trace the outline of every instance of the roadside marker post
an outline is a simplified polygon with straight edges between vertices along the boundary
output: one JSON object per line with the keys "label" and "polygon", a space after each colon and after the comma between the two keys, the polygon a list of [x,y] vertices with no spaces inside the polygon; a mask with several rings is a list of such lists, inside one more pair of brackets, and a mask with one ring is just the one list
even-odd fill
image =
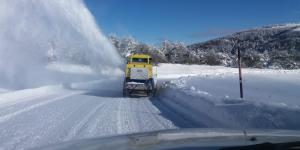
{"label": "roadside marker post", "polygon": [[241,57],[240,53],[240,49],[238,47],[238,61],[239,75],[239,79],[240,93],[240,98],[243,99],[243,90],[242,75],[241,62],[241,58],[239,57]]}

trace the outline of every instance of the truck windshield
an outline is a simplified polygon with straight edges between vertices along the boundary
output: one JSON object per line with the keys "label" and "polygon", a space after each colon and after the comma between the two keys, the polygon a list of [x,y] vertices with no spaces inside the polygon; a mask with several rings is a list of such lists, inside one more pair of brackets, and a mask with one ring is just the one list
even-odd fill
{"label": "truck windshield", "polygon": [[148,59],[146,58],[132,58],[132,62],[144,63],[148,63]]}

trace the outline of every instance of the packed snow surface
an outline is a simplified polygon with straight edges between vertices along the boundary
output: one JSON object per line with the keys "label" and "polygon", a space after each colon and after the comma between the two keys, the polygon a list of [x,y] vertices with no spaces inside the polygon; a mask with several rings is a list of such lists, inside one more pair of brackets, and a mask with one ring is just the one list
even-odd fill
{"label": "packed snow surface", "polygon": [[300,70],[243,69],[245,99],[239,99],[237,69],[216,66],[160,64],[157,70],[159,89],[156,97],[151,98],[147,97],[122,98],[122,76],[93,81],[72,83],[68,85],[52,85],[35,88],[19,90],[5,90],[0,96],[0,149],[25,149],[47,145],[65,141],[88,138],[157,130],[180,128],[217,128],[240,129],[289,129],[298,130],[300,126],[300,104],[299,99],[300,93],[296,90],[300,88]]}

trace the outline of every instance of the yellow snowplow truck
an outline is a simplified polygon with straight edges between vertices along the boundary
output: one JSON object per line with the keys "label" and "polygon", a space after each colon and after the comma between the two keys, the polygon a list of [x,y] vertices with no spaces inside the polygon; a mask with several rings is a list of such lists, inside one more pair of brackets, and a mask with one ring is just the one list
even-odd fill
{"label": "yellow snowplow truck", "polygon": [[123,88],[123,96],[130,96],[133,94],[140,94],[141,92],[146,93],[148,97],[149,96],[153,95],[155,91],[155,85],[153,77],[153,69],[152,60],[151,56],[143,54],[135,54],[128,57],[128,61],[126,67],[125,74],[125,78]]}

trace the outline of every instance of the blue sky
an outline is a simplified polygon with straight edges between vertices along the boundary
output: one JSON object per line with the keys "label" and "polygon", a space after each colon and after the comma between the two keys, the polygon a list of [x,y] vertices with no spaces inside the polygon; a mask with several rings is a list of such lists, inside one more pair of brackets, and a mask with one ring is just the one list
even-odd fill
{"label": "blue sky", "polygon": [[234,32],[256,27],[273,24],[292,23],[300,23],[300,0],[84,0],[87,6],[95,18],[102,31],[107,35],[114,32],[118,37],[131,36],[140,41],[150,44],[159,44],[162,40],[167,39],[173,41],[182,41],[188,44],[205,41],[211,39],[229,34]]}

